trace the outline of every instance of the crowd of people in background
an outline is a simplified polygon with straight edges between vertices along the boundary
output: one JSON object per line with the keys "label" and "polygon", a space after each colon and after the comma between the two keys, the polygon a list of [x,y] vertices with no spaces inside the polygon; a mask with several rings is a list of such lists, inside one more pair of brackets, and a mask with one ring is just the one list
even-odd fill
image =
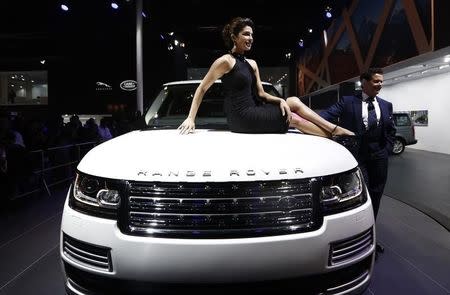
{"label": "crowd of people in background", "polygon": [[[67,123],[61,115],[56,115],[46,119],[28,118],[19,113],[1,112],[0,117],[0,185],[1,199],[12,199],[16,196],[29,190],[30,184],[35,177],[32,172],[41,169],[45,166],[50,167],[66,162],[71,162],[74,157],[68,148],[54,149],[55,148],[90,142],[94,145],[134,130],[144,128],[143,119],[139,113],[135,114],[120,113],[109,117],[102,117],[98,123],[93,117],[89,119],[83,124],[78,115],[72,115]],[[64,175],[74,172],[65,170]],[[44,152],[50,149],[56,152]],[[35,151],[43,151],[42,154]]]}

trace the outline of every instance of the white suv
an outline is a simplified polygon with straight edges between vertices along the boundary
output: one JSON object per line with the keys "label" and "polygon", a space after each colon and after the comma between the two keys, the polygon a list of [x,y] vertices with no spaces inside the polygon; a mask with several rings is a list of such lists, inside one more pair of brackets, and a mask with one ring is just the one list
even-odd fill
{"label": "white suv", "polygon": [[[226,131],[226,120],[222,111],[223,97],[221,83],[216,81],[205,96],[198,114],[196,133],[180,136],[176,129],[186,115],[199,80],[165,84],[146,115],[148,129],[131,132],[95,147],[80,161],[76,178],[68,193],[62,218],[60,251],[66,280],[66,289],[69,294],[131,294],[153,290],[154,286],[204,285],[229,286],[243,283],[294,280],[297,289],[317,294],[352,294],[362,292],[369,285],[374,261],[375,229],[371,202],[355,159],[344,147],[330,140],[293,131],[283,134],[239,134]],[[270,84],[264,84],[268,91],[276,91]]]}

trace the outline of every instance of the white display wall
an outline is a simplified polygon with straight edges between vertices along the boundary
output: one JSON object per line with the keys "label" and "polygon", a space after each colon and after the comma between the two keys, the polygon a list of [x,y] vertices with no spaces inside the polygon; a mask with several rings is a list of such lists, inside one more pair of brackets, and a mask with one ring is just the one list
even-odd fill
{"label": "white display wall", "polygon": [[393,103],[394,111],[407,111],[428,110],[428,126],[415,126],[417,144],[406,147],[435,152],[450,154],[450,72],[442,74],[399,83],[383,87],[379,96]]}

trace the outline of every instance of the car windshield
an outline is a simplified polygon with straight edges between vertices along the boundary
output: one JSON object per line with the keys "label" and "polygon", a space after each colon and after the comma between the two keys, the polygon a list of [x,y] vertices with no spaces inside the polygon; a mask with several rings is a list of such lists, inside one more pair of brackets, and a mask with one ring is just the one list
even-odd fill
{"label": "car windshield", "polygon": [[[195,91],[199,84],[197,83],[190,83],[188,84],[179,84],[167,85],[162,89],[146,114],[145,119],[149,128],[176,128],[181,124],[188,114]],[[204,96],[201,104],[197,113],[196,122],[196,127],[227,129],[226,115],[224,111],[224,92],[222,83],[215,82],[208,90]],[[270,94],[276,96],[280,96],[276,89],[271,84],[263,84],[265,91]]]}

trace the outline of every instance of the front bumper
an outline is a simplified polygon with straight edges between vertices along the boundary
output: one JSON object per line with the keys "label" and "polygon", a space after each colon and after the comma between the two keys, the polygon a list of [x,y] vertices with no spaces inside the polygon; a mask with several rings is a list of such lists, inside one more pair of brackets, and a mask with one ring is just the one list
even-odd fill
{"label": "front bumper", "polygon": [[[137,285],[151,283],[176,284],[185,283],[208,284],[268,281],[306,277],[308,284],[315,281],[324,286],[321,282],[326,277],[336,281],[335,277],[343,277],[342,273],[348,274],[348,279],[344,283],[357,279],[357,283],[348,285],[344,293],[336,292],[329,294],[349,294],[367,286],[372,271],[375,240],[373,212],[370,199],[360,207],[345,212],[324,217],[321,229],[311,232],[279,236],[233,239],[173,239],[131,236],[122,234],[115,221],[85,215],[70,208],[66,202],[62,221],[61,246],[61,255],[66,271],[67,286],[73,294],[90,294],[82,291],[83,282],[99,282],[103,280],[109,282],[95,287],[100,290],[102,285],[115,285],[110,282],[133,282]],[[110,269],[101,270],[79,262],[64,251],[64,235],[84,243],[109,249]],[[331,249],[330,244],[356,236],[369,230],[373,238],[372,243],[363,252],[352,256],[340,263],[334,265],[330,263]],[[336,283],[330,287],[341,285]]]}

